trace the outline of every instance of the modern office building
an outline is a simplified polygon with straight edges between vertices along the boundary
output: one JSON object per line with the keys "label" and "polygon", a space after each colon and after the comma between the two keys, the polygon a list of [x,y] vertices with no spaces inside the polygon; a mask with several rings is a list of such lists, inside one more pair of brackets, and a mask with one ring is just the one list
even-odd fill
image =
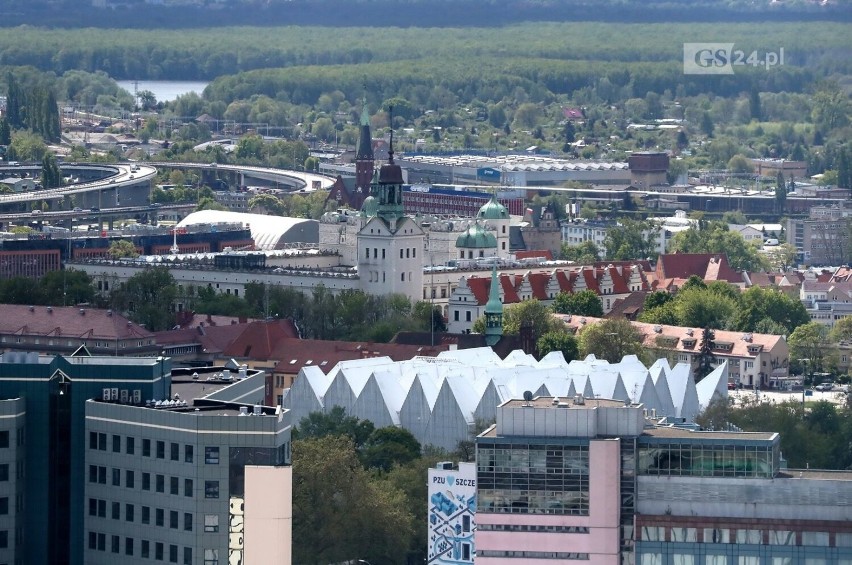
{"label": "modern office building", "polygon": [[529,392],[524,400],[508,400],[497,408],[496,423],[476,438],[477,466],[476,562],[482,565],[505,565],[542,560],[579,561],[611,565],[629,564],[656,565],[852,565],[852,472],[790,471],[784,467],[778,434],[695,430],[661,425],[646,418],[646,408],[640,404],[588,397],[534,397]]}
{"label": "modern office building", "polygon": [[156,358],[39,356],[35,353],[7,352],[0,356],[0,551],[0,562],[22,564],[140,563],[158,560],[185,564],[254,562],[258,555],[272,556],[276,563],[290,563],[290,425],[288,412],[262,406],[266,375],[259,371],[217,369],[190,373],[171,370],[170,359]]}

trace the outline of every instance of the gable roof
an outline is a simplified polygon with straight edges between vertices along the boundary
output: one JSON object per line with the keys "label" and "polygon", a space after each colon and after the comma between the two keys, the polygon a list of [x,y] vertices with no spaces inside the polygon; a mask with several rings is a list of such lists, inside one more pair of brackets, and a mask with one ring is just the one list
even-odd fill
{"label": "gable roof", "polygon": [[731,268],[724,253],[699,253],[695,254],[681,253],[659,255],[655,275],[658,281],[669,279],[687,279],[691,276],[696,275],[706,281],[714,281],[721,280],[733,283],[740,284],[744,282],[742,275]]}
{"label": "gable roof", "polygon": [[61,307],[0,304],[0,334],[64,337],[111,340],[140,339],[152,338],[155,334],[132,322],[125,317],[113,311],[86,307]]}

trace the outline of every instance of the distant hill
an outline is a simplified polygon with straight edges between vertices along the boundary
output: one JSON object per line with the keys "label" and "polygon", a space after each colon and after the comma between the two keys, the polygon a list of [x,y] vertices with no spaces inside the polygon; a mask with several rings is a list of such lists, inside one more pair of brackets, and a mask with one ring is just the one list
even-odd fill
{"label": "distant hill", "polygon": [[803,0],[441,0],[292,0],[228,0],[217,2],[206,0],[190,5],[184,0],[164,0],[165,5],[153,5],[140,0],[94,0],[100,7],[92,5],[92,0],[0,0],[0,27],[12,27],[22,25],[73,28],[81,27],[159,29],[245,25],[268,26],[296,25],[333,26],[410,26],[423,27],[472,26],[487,27],[527,21],[700,22],[751,21],[852,20],[852,10],[846,0],[829,0],[822,2]]}

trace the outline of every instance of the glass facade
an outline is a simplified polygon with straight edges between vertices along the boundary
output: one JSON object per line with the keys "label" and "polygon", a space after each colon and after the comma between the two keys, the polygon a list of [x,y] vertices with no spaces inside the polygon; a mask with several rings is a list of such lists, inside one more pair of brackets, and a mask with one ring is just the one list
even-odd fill
{"label": "glass facade", "polygon": [[572,515],[589,515],[589,445],[556,445],[525,443],[506,443],[484,444],[480,443],[477,447],[478,510],[485,512]]}
{"label": "glass facade", "polygon": [[772,478],[778,473],[779,447],[771,442],[747,444],[741,443],[714,444],[694,441],[648,441],[643,438],[640,442],[638,461],[638,475],[731,477]]}

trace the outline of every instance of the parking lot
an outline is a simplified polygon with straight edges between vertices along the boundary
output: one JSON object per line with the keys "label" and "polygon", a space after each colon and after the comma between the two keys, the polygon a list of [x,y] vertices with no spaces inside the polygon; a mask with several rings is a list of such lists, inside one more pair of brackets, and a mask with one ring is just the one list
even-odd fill
{"label": "parking lot", "polygon": [[[798,402],[802,402],[802,391],[791,392],[769,391],[755,391],[746,389],[728,390],[729,397],[734,399],[737,405],[747,398],[752,403],[756,397],[762,402],[781,403],[792,400]],[[845,403],[846,393],[838,391],[818,391],[814,390],[811,396],[805,396],[806,402],[819,401],[826,401],[838,404]]]}

